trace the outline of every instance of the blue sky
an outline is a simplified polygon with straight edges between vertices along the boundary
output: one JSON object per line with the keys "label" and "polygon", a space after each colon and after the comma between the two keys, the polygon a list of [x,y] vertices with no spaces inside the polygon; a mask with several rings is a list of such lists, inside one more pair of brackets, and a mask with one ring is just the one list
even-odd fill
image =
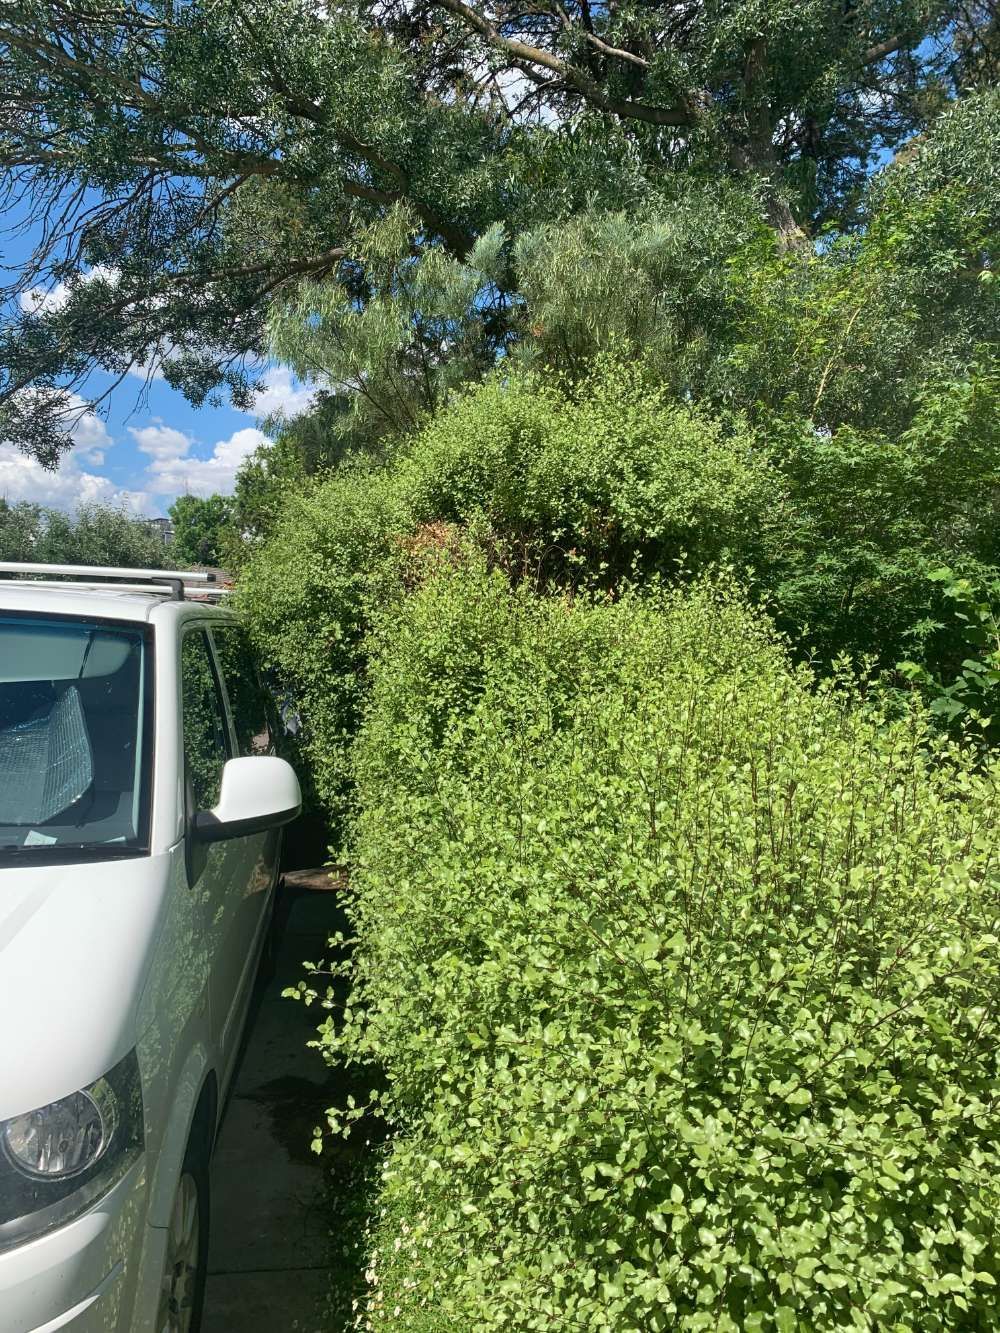
{"label": "blue sky", "polygon": [[[10,501],[29,500],[71,511],[80,501],[96,500],[127,505],[133,510],[150,516],[164,514],[175,496],[188,492],[201,495],[231,491],[235,474],[242,460],[266,439],[259,421],[279,409],[291,415],[305,406],[310,394],[282,367],[271,367],[266,377],[266,387],[251,413],[237,411],[227,405],[193,408],[184,397],[156,376],[148,384],[142,374],[131,375],[114,390],[98,416],[84,415],[75,431],[75,444],[56,472],[47,471],[9,445],[0,443],[0,495]],[[6,268],[21,266],[33,245],[30,234],[20,236],[0,235],[0,258]],[[33,301],[58,302],[62,294],[58,288],[28,294]],[[109,377],[95,374],[87,392],[94,397],[109,386]]]}

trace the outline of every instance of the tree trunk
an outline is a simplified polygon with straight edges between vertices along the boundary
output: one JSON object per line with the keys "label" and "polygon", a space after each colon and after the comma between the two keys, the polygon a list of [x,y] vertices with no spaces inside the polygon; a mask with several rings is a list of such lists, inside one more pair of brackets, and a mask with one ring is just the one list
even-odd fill
{"label": "tree trunk", "polygon": [[787,201],[778,191],[776,179],[778,169],[774,154],[772,112],[769,96],[768,46],[765,39],[759,38],[751,42],[747,51],[743,75],[744,93],[747,115],[747,145],[736,149],[733,155],[741,169],[762,181],[768,221],[775,231],[781,251],[797,250],[808,244],[808,237],[795,218]]}
{"label": "tree trunk", "polygon": [[785,252],[803,249],[809,245],[809,236],[796,220],[788,202],[775,191],[772,181],[768,179],[766,187],[767,194],[765,204],[768,221],[777,234],[780,249]]}

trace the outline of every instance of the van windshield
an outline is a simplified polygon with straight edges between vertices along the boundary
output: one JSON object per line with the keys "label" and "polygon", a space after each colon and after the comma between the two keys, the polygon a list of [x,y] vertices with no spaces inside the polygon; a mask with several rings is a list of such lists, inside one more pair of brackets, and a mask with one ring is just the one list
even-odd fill
{"label": "van windshield", "polygon": [[0,612],[0,864],[73,859],[97,859],[142,854],[148,850],[151,720],[150,658],[145,627],[117,622]]}

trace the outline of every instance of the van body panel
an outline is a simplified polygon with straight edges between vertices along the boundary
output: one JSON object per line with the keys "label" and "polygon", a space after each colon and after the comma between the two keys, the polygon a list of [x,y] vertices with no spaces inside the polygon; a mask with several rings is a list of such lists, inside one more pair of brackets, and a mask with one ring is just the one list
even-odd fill
{"label": "van body panel", "polygon": [[0,1014],[18,1017],[5,1023],[0,1048],[0,1121],[46,1105],[100,1078],[136,1045],[140,1003],[171,900],[171,857],[167,855],[61,865],[0,868]]}

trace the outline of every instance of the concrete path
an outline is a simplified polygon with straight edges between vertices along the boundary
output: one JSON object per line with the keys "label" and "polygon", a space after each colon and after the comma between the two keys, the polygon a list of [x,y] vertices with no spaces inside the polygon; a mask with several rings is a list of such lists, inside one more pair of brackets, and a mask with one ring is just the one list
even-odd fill
{"label": "concrete path", "polygon": [[336,893],[328,890],[326,876],[298,874],[281,893],[277,904],[279,939],[276,975],[257,995],[241,1063],[219,1137],[212,1172],[212,1210],[209,1272],[203,1333],[341,1333],[346,1327],[345,1270],[360,1254],[360,1229],[356,1224],[345,1235],[341,1199],[351,1167],[341,1148],[317,1157],[309,1150],[313,1126],[322,1123],[325,1108],[343,1102],[344,1085],[308,1045],[324,1012],[280,997],[283,989],[303,978],[302,962],[327,957],[327,936],[342,925]]}

